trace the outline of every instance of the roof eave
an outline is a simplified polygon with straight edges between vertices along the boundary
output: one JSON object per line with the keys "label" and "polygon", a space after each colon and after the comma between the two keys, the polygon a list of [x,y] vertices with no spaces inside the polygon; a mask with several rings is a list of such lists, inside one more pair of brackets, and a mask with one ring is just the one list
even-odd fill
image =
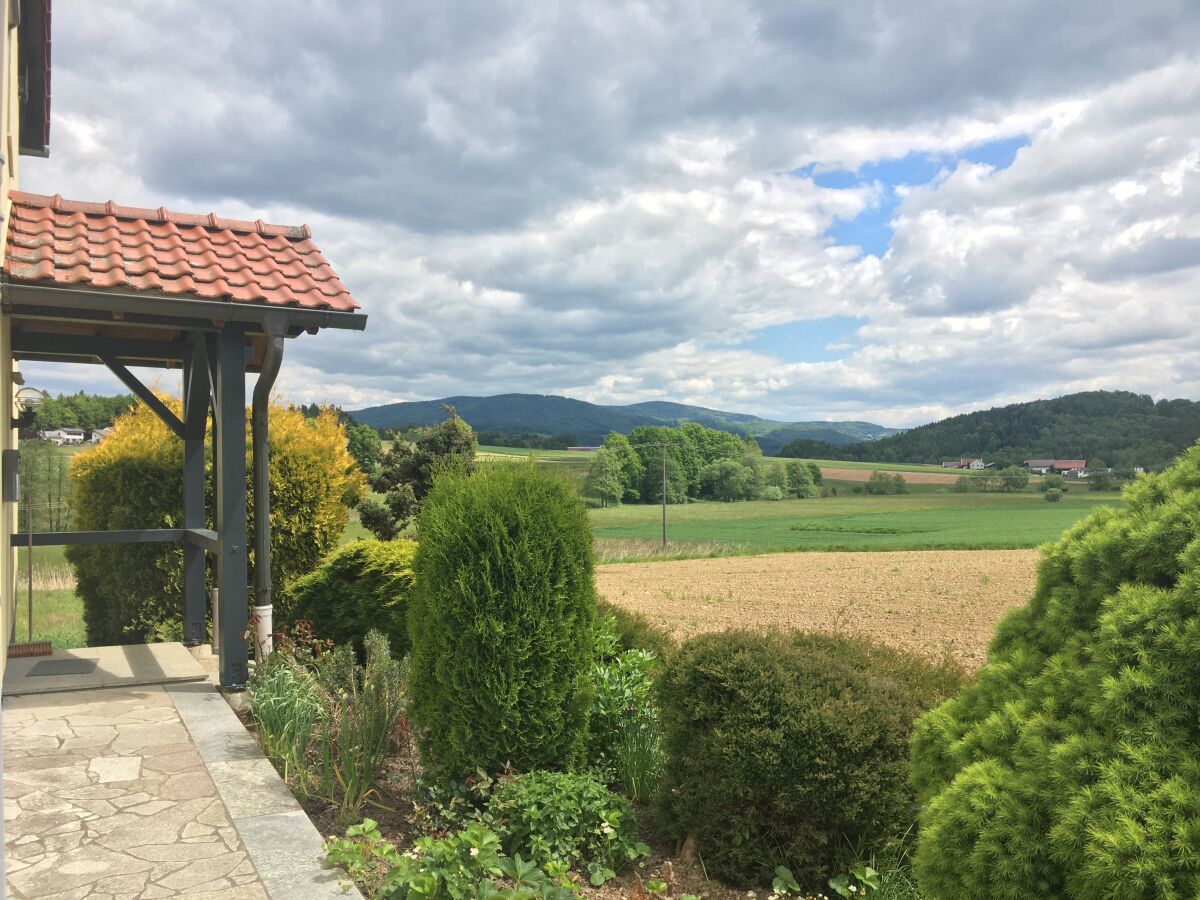
{"label": "roof eave", "polygon": [[155,294],[139,294],[99,290],[83,287],[59,287],[6,279],[3,285],[3,303],[5,308],[43,308],[49,311],[77,310],[90,313],[104,313],[138,317],[147,320],[162,319],[164,324],[181,320],[232,322],[261,325],[269,314],[284,314],[292,327],[308,330],[332,328],[362,331],[366,328],[367,315],[362,313],[192,298]]}

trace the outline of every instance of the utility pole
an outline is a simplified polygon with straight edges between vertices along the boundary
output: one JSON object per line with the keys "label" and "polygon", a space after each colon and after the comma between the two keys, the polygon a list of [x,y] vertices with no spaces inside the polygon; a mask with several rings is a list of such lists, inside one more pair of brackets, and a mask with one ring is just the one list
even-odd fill
{"label": "utility pole", "polygon": [[662,507],[662,545],[664,549],[667,547],[667,460],[666,444],[661,445],[662,473],[662,487],[661,491]]}
{"label": "utility pole", "polygon": [[668,547],[667,522],[668,488],[667,465],[667,449],[676,444],[668,442],[656,442],[654,443],[647,443],[631,444],[632,447],[656,448],[661,450],[661,494],[662,516],[662,548]]}

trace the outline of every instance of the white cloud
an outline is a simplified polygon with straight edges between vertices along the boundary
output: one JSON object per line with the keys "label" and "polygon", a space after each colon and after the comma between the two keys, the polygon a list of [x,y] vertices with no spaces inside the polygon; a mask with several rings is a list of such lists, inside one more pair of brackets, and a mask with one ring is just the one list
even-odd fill
{"label": "white cloud", "polygon": [[[838,3],[411,7],[383,3],[209,4],[203,29],[181,3],[90,4],[65,0],[55,22],[55,111],[50,162],[25,161],[22,187],[78,197],[307,223],[371,318],[367,333],[303,336],[290,346],[279,388],[296,400],[331,400],[351,407],[389,400],[504,391],[561,392],[600,402],[668,398],[797,419],[853,417],[906,425],[945,413],[1093,387],[1120,387],[1169,396],[1200,395],[1200,366],[1187,336],[1196,332],[1200,291],[1200,12],[1185,2],[1093,4],[1081,15],[1030,0],[996,11],[877,7],[865,17]],[[828,229],[884,202],[883,184],[832,190],[791,172],[811,164],[818,173],[922,152],[950,156],[1019,135],[1029,139],[1008,168],[951,161],[932,183],[899,191],[890,250],[881,260],[833,243]],[[799,363],[737,346],[759,328],[834,315],[865,318],[841,360]],[[36,377],[66,387],[74,383],[41,366]]]}

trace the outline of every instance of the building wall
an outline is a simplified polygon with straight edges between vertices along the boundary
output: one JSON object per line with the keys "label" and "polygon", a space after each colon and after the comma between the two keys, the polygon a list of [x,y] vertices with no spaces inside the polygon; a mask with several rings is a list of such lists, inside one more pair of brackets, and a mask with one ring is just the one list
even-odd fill
{"label": "building wall", "polygon": [[[17,57],[18,30],[15,22],[10,20],[14,4],[0,0],[3,31],[0,37],[0,152],[3,156],[0,180],[0,248],[5,248],[9,215],[9,193],[17,184],[19,152],[19,105]],[[17,567],[16,552],[11,545],[11,536],[15,529],[17,514],[16,503],[0,503],[0,676],[2,676],[15,612]],[[9,319],[0,310],[0,413],[9,419],[0,424],[0,449],[16,448],[16,432],[9,427],[13,413],[14,371],[10,340],[11,332]]]}

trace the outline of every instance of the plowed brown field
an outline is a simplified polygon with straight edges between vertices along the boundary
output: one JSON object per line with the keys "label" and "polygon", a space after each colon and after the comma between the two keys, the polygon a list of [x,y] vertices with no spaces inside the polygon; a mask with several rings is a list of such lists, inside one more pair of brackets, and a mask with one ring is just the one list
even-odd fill
{"label": "plowed brown field", "polygon": [[729,628],[767,626],[862,634],[893,646],[938,658],[948,654],[972,668],[983,664],[995,626],[1008,610],[1026,603],[1033,591],[1038,550],[1001,550],[991,551],[830,552],[799,553],[598,566],[598,592],[610,602],[640,612],[681,639],[704,632]]}

